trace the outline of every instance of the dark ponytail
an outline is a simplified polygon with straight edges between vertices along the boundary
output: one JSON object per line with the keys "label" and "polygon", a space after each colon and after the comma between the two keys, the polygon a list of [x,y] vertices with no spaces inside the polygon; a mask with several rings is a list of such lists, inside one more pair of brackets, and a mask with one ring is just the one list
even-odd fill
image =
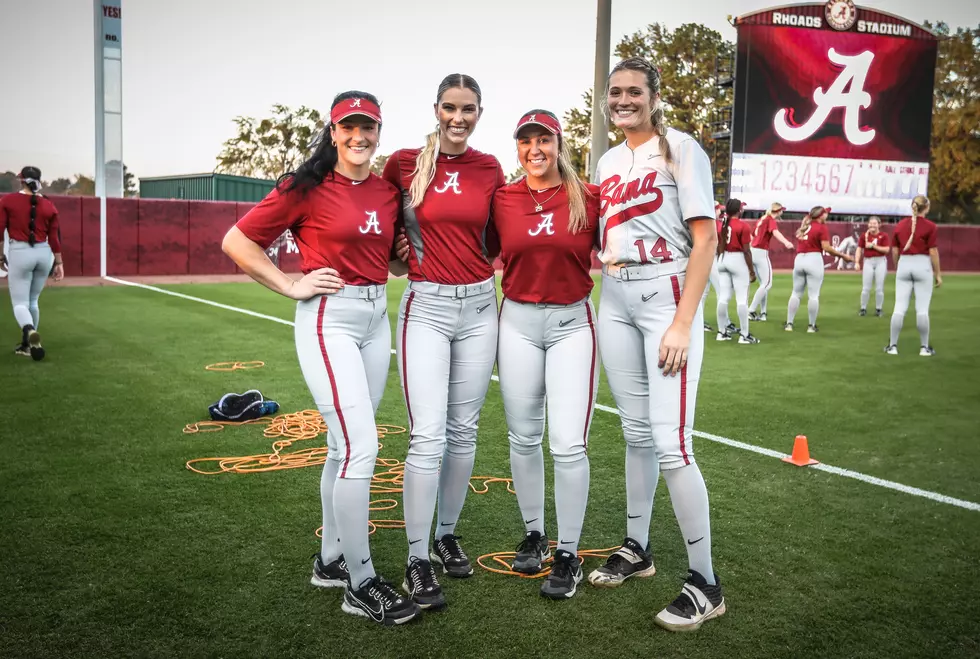
{"label": "dark ponytail", "polygon": [[733,217],[740,217],[742,210],[742,201],[733,198],[728,200],[726,204],[726,210],[725,217],[722,224],[717,247],[717,255],[723,254],[727,246],[726,234],[729,227],[730,221]]}
{"label": "dark ponytail", "polygon": [[21,171],[19,175],[21,182],[31,191],[31,205],[29,226],[28,233],[28,242],[31,247],[35,246],[36,240],[35,236],[38,194],[41,188],[41,172],[37,167],[29,166],[25,166]]}
{"label": "dark ponytail", "polygon": [[37,193],[36,191],[31,194],[30,204],[31,202],[28,243],[32,248],[35,244],[36,240],[35,235],[37,204]]}
{"label": "dark ponytail", "polygon": [[[331,124],[328,112],[328,118],[322,130],[310,146],[314,149],[309,159],[304,162],[294,171],[285,173],[277,180],[276,189],[282,192],[289,192],[297,189],[302,195],[320,185],[328,176],[332,178],[334,170],[338,161],[338,152],[330,134]],[[331,104],[331,109],[341,101],[354,98],[364,98],[379,106],[379,100],[370,93],[352,90],[336,95]]]}

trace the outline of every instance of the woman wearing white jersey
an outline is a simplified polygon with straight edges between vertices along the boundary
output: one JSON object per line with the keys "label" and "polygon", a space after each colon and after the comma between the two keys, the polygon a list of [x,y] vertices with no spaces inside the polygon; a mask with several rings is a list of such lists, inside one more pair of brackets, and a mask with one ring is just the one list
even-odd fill
{"label": "woman wearing white jersey", "polygon": [[896,263],[896,300],[891,321],[889,345],[885,349],[886,354],[898,355],[897,343],[913,291],[915,295],[916,322],[920,337],[920,356],[930,357],[936,354],[929,341],[930,329],[929,307],[931,301],[933,280],[937,288],[942,285],[939,254],[937,244],[937,225],[925,217],[931,207],[928,198],[920,194],[912,200],[912,217],[901,220],[895,228],[892,250],[893,259]]}
{"label": "woman wearing white jersey", "polygon": [[859,315],[865,316],[872,286],[874,284],[876,303],[876,316],[881,317],[884,298],[884,286],[887,273],[887,258],[890,243],[888,234],[880,231],[880,219],[873,215],[868,222],[868,229],[860,236],[855,256],[855,269],[862,269],[862,286]]}
{"label": "woman wearing white jersey", "polygon": [[772,237],[776,238],[787,250],[793,250],[793,245],[778,229],[778,222],[786,208],[776,201],[771,206],[764,216],[757,221],[752,233],[751,251],[753,263],[760,284],[749,307],[749,317],[751,321],[765,322],[767,318],[767,308],[768,294],[772,286],[772,267],[769,255],[769,247]]}
{"label": "woman wearing white jersey", "polygon": [[[711,269],[709,275],[709,284],[705,286],[704,292],[702,296],[702,307],[706,302],[710,286],[714,288],[717,297],[720,291],[720,280],[718,266],[718,257],[712,260]],[[716,223],[719,227],[724,220],[726,216],[725,204],[717,203],[715,204]],[[704,332],[713,333],[714,329],[705,320],[703,324]],[[725,327],[719,327],[719,331],[724,331]]]}
{"label": "woman wearing white jersey", "polygon": [[688,553],[690,573],[680,595],[656,615],[656,624],[673,631],[689,631],[726,612],[720,583],[712,567],[708,495],[702,475],[692,456],[692,426],[705,337],[697,326],[704,323],[701,302],[717,244],[710,164],[705,152],[691,136],[665,127],[658,70],[641,58],[629,58],[615,66],[608,81],[607,106],[615,125],[625,132],[626,141],[604,154],[598,164],[595,180],[600,186],[600,259],[604,265],[598,324],[600,353],[621,418],[626,445],[627,537],[604,565],[591,573],[588,580],[597,587],[616,587],[628,578],[652,576],[655,572],[648,537],[658,473],[663,472]]}
{"label": "woman wearing white jersey", "polygon": [[828,253],[846,261],[853,261],[853,257],[837,250],[831,245],[829,232],[825,224],[831,209],[816,205],[805,217],[796,233],[797,243],[797,254],[794,262],[793,277],[793,289],[788,304],[787,322],[783,325],[785,331],[793,332],[793,324],[805,288],[808,296],[808,333],[818,333],[816,321],[819,310],[819,296],[824,276],[823,252]]}

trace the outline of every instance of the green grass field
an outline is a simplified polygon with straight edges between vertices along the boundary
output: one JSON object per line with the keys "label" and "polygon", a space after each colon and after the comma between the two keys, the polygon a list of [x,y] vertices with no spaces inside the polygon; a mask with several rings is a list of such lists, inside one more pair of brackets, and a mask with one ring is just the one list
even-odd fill
{"label": "green grass field", "polygon": [[[651,536],[658,569],[657,576],[606,592],[583,585],[574,600],[558,603],[540,598],[537,582],[482,572],[465,581],[442,579],[450,607],[402,628],[384,629],[340,612],[340,592],[310,587],[311,555],[318,547],[320,468],[245,475],[200,476],[184,468],[190,458],[265,453],[271,444],[257,427],[231,428],[212,434],[184,435],[183,425],[207,418],[207,406],[227,392],[259,388],[289,413],[313,406],[297,365],[291,327],[134,287],[51,288],[42,295],[42,332],[49,355],[39,364],[4,349],[0,356],[3,387],[0,478],[0,655],[7,657],[93,656],[422,657],[975,657],[980,656],[980,513],[828,473],[791,467],[774,458],[697,438],[694,447],[711,495],[715,566],[726,589],[729,613],[692,635],[672,635],[653,625],[653,614],[676,596],[687,568],[686,552],[661,478]],[[973,502],[980,502],[980,346],[980,278],[950,275],[932,300],[934,359],[919,358],[914,314],[908,315],[898,358],[883,355],[894,288],[890,279],[884,318],[856,317],[860,281],[855,276],[827,276],[817,334],[782,332],[790,280],[779,275],[772,291],[768,323],[753,324],[759,347],[708,341],[697,407],[697,430],[788,453],[797,434],[807,434],[813,456],[825,463]],[[591,492],[582,548],[618,545],[625,532],[623,446],[618,416],[597,410],[590,440]],[[486,495],[469,495],[458,530],[470,556],[512,549],[524,532],[515,497],[496,485]],[[294,305],[254,284],[176,285],[172,290],[291,320]],[[497,384],[492,384],[482,418],[476,473],[509,476],[506,430]],[[400,584],[407,544],[402,530],[379,530],[371,539],[377,568]],[[405,425],[395,361],[377,422]],[[264,360],[263,369],[225,373],[204,371],[205,364],[230,360]],[[387,438],[382,457],[405,459],[406,434]],[[19,334],[7,310],[0,325],[12,348]],[[404,281],[390,285],[390,314],[393,324]],[[603,384],[598,402],[615,405]],[[714,296],[709,297],[707,318],[714,323]],[[805,302],[796,325],[805,327]]]}

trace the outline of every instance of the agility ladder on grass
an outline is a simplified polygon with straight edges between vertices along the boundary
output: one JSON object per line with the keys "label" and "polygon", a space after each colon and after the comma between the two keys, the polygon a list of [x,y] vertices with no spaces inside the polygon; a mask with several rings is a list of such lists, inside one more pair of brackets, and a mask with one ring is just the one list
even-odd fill
{"label": "agility ladder on grass", "polygon": [[[202,421],[185,425],[183,432],[187,434],[221,431],[227,426],[264,425],[263,436],[274,440],[271,453],[243,456],[197,458],[186,462],[186,468],[195,473],[205,475],[258,473],[323,465],[327,458],[327,447],[321,447],[284,452],[297,441],[312,440],[328,431],[321,414],[316,409],[240,422]],[[403,492],[405,463],[396,459],[378,457],[375,464],[383,469],[372,476],[370,494],[394,495]],[[489,572],[528,578],[541,578],[550,574],[550,566],[532,576],[510,570],[516,552],[495,552],[478,557],[476,563]],[[512,479],[490,476],[472,476],[469,485],[474,494],[487,494],[492,483],[505,483],[508,492],[515,494]],[[405,529],[405,520],[385,519],[369,519],[369,535],[380,529]],[[369,510],[376,513],[398,508],[399,501],[392,497],[371,500]],[[383,424],[377,426],[380,453],[384,446],[381,440],[390,435],[406,433],[405,427]],[[591,557],[604,559],[619,547],[593,550],[579,550],[579,558]],[[322,537],[322,526],[315,531],[317,537]]]}

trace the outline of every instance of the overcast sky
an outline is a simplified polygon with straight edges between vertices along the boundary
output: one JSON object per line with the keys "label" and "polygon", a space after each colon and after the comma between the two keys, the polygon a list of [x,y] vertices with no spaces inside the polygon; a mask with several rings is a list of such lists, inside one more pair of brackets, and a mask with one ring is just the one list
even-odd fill
{"label": "overcast sky", "polygon": [[[374,93],[382,100],[385,121],[379,154],[418,145],[434,125],[432,105],[438,82],[455,71],[473,75],[483,87],[485,114],[470,143],[497,156],[508,173],[517,167],[511,130],[525,110],[541,106],[560,115],[581,102],[581,95],[593,82],[596,0],[493,0],[456,3],[430,0],[376,0],[367,3],[317,0],[122,0],[124,161],[138,177],[212,171],[223,141],[232,136],[235,115],[266,116],[274,103],[314,106],[324,112],[335,93],[355,87]],[[41,167],[45,179],[94,172],[93,23],[91,0],[0,0],[0,80],[4,93],[0,101],[0,171],[17,170],[27,163]],[[654,21],[672,28],[686,22],[702,22],[734,42],[736,32],[725,19],[780,3],[751,0],[659,2],[652,0],[612,0],[612,43]],[[858,3],[918,21],[944,20],[954,27],[980,25],[980,4],[966,0],[868,0]]]}

